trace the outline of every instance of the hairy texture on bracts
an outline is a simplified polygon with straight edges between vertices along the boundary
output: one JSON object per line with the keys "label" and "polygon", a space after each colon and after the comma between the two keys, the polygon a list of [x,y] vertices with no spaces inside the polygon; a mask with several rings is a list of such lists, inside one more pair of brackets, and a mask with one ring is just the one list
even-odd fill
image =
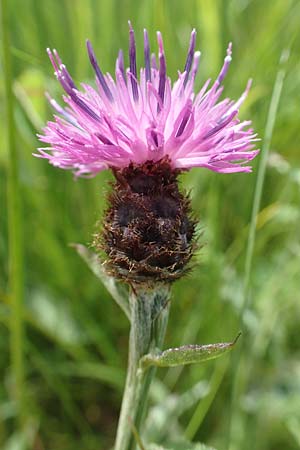
{"label": "hairy texture on bracts", "polygon": [[167,156],[173,169],[189,169],[193,167],[202,167],[218,172],[226,173],[251,171],[251,167],[246,164],[258,154],[255,148],[256,135],[251,128],[249,120],[240,121],[238,117],[239,109],[246,97],[250,88],[249,81],[245,91],[236,102],[227,98],[219,100],[223,90],[222,83],[230,65],[232,49],[229,43],[223,66],[216,80],[210,85],[209,79],[198,92],[194,92],[194,85],[200,59],[200,52],[195,50],[196,31],[192,31],[186,60],[182,72],[178,72],[178,79],[172,84],[167,74],[167,65],[161,33],[157,32],[158,50],[158,57],[151,53],[147,31],[144,29],[144,68],[137,69],[135,35],[130,23],[129,34],[129,68],[125,68],[123,54],[120,50],[116,63],[115,78],[102,72],[91,44],[87,41],[88,56],[95,73],[96,88],[86,84],[77,86],[56,51],[47,50],[57,78],[65,92],[63,99],[66,105],[62,107],[48,95],[49,102],[56,112],[54,121],[49,122],[39,138],[50,146],[40,148],[36,156],[48,159],[50,163],[63,169],[70,169],[78,176],[92,176],[102,170],[112,167],[122,169],[132,164],[143,164],[147,161],[158,161]]}
{"label": "hairy texture on bracts", "polygon": [[169,159],[165,158],[155,164],[150,161],[140,165],[130,164],[127,168],[114,170],[116,180],[108,199],[110,205],[105,216],[103,228],[95,237],[94,246],[99,250],[104,250],[108,258],[105,264],[108,272],[114,276],[133,284],[148,282],[171,282],[185,274],[188,269],[188,264],[195,249],[195,221],[191,218],[189,198],[179,191],[177,177],[179,171],[173,171]]}

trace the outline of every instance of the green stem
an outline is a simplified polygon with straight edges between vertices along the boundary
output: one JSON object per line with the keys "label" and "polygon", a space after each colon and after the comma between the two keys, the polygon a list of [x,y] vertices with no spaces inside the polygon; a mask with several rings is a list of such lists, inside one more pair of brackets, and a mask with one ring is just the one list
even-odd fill
{"label": "green stem", "polygon": [[165,286],[159,286],[154,289],[140,290],[136,293],[130,294],[131,320],[131,325],[129,345],[128,370],[120,415],[116,439],[114,450],[128,450],[134,447],[134,443],[132,435],[132,423],[138,432],[143,420],[147,398],[151,382],[155,373],[152,369],[144,374],[139,368],[140,358],[158,346],[161,346],[163,341],[167,322],[169,299],[169,288]]}
{"label": "green stem", "polygon": [[[268,158],[274,128],[286,70],[285,67],[289,57],[289,50],[284,50],[281,55],[280,60],[280,64],[275,81],[271,98],[268,114],[259,167],[257,177],[254,195],[250,225],[246,251],[244,283],[243,302],[239,314],[239,319],[241,332],[245,335],[246,327],[244,316],[250,305],[251,275],[256,235],[257,221],[257,217],[259,212],[262,196]],[[231,439],[237,412],[237,407],[239,392],[239,379],[238,379],[243,347],[241,346],[233,355],[230,401],[228,407],[229,415],[228,413],[229,421],[226,439],[226,450],[232,448]]]}
{"label": "green stem", "polygon": [[7,127],[7,139],[9,159],[8,160],[8,222],[10,263],[9,268],[9,285],[11,304],[10,339],[11,364],[14,381],[13,386],[14,387],[13,394],[17,409],[17,417],[21,426],[24,422],[23,402],[24,390],[23,344],[23,246],[21,228],[21,194],[19,185],[18,162],[18,155],[15,143],[14,102],[12,85],[13,81],[11,63],[9,31],[10,27],[9,20],[9,0],[1,0],[1,7],[2,37],[2,50],[4,73],[4,79],[6,107]]}
{"label": "green stem", "polygon": [[[161,349],[164,341],[168,321],[169,313],[169,304],[168,300],[162,307],[163,308],[156,319],[154,323],[153,332],[153,337],[151,345],[149,350]],[[142,389],[139,403],[136,416],[136,426],[138,430],[141,429],[142,424],[145,417],[147,406],[147,401],[149,389],[156,372],[156,367],[152,367],[143,375],[142,385]],[[169,296],[167,292],[167,300]]]}

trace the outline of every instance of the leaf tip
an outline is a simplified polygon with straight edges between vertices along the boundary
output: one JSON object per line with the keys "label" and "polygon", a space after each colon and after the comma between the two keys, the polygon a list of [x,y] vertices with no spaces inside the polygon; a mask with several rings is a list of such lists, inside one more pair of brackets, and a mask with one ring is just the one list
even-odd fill
{"label": "leaf tip", "polygon": [[233,341],[232,340],[231,347],[235,346],[235,345],[239,339],[242,334],[242,333],[240,330],[239,332]]}

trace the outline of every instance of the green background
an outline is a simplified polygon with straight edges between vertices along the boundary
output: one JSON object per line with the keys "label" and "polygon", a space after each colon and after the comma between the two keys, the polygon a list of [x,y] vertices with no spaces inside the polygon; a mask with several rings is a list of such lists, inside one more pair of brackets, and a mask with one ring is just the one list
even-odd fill
{"label": "green background", "polygon": [[[45,50],[47,46],[57,49],[75,80],[94,82],[85,47],[85,38],[91,39],[103,71],[113,71],[118,49],[128,49],[128,18],[134,24],[138,49],[138,62],[142,64],[142,30],[148,28],[153,49],[157,49],[155,33],[158,29],[163,33],[169,74],[174,80],[178,69],[183,69],[191,28],[197,28],[197,47],[203,52],[196,86],[198,90],[208,77],[216,76],[224,58],[228,42],[233,41],[233,60],[225,82],[225,95],[236,99],[243,90],[249,77],[254,79],[252,91],[241,111],[241,118],[251,118],[266,150],[270,149],[257,223],[252,264],[250,270],[248,307],[243,310],[243,325],[239,318],[245,298],[245,263],[254,193],[261,156],[254,161],[252,174],[220,175],[201,169],[194,169],[182,177],[182,184],[191,194],[195,215],[199,217],[204,247],[195,257],[195,268],[189,276],[174,285],[171,314],[165,347],[191,343],[208,343],[231,340],[242,327],[244,332],[240,342],[241,360],[238,369],[233,358],[228,356],[202,365],[168,370],[160,369],[152,391],[148,438],[162,445],[178,434],[214,446],[219,450],[295,450],[300,448],[300,274],[299,210],[300,190],[300,143],[299,139],[300,99],[300,2],[288,0],[230,0],[224,1],[168,0],[10,0],[7,13],[10,44],[4,41],[0,78],[1,119],[0,180],[0,265],[0,447],[6,450],[19,450],[27,447],[36,450],[108,449],[113,443],[125,374],[129,325],[123,314],[68,243],[90,243],[104,209],[111,173],[102,173],[90,180],[74,180],[72,174],[52,167],[47,162],[31,156],[39,144],[36,135],[52,114],[44,96],[46,89],[59,101],[62,91],[55,78]],[[5,137],[7,128],[14,139],[18,160],[18,178],[13,174],[11,180],[21,207],[21,213],[14,209],[11,195],[7,196],[9,152]],[[5,91],[3,71],[7,50],[11,53],[12,73],[8,78],[13,90],[15,127],[8,128],[4,109]],[[269,110],[274,84],[280,89],[281,69],[285,74],[278,110]],[[275,126],[270,145],[264,139],[267,120],[275,119]],[[9,234],[15,262],[13,273],[9,269]],[[285,49],[290,49],[290,59],[280,67],[279,60]],[[236,390],[234,409],[231,401],[233,380]],[[10,286],[11,279],[17,295],[13,295]],[[24,266],[20,265],[24,248]]]}

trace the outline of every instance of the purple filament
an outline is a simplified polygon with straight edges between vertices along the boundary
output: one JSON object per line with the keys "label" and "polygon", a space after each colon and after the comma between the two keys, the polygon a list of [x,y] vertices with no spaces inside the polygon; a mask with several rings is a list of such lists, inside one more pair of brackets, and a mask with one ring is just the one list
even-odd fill
{"label": "purple filament", "polygon": [[197,30],[193,29],[191,35],[187,57],[184,69],[185,75],[184,83],[184,87],[185,87],[189,78],[189,75],[192,65],[194,53],[196,40],[196,31]]}
{"label": "purple filament", "polygon": [[130,77],[132,88],[132,92],[134,100],[137,101],[138,99],[138,92],[137,77],[136,56],[136,47],[135,42],[134,31],[130,22],[129,20],[129,53],[130,69],[130,73],[133,75]]}
{"label": "purple filament", "polygon": [[[158,31],[157,36],[159,47],[159,64],[160,62],[159,71],[159,85],[158,92],[160,99],[161,97],[162,105],[164,102],[165,87],[166,81],[166,62],[164,52],[162,37],[160,33]],[[158,106],[158,111],[160,108],[158,104]]]}
{"label": "purple filament", "polygon": [[151,72],[150,53],[150,48],[148,34],[146,29],[144,29],[144,51],[145,67],[146,81],[151,81]]}
{"label": "purple filament", "polygon": [[103,74],[99,66],[94,52],[91,44],[89,40],[86,41],[86,42],[89,58],[97,77],[107,97],[110,101],[113,101],[113,97],[111,92],[107,84]]}

